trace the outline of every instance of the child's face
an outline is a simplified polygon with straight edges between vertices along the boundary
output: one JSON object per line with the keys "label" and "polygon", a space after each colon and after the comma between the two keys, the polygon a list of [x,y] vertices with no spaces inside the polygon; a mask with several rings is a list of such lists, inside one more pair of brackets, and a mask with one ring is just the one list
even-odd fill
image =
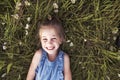
{"label": "child's face", "polygon": [[48,54],[53,54],[57,52],[59,47],[61,46],[59,45],[63,42],[62,41],[57,31],[53,28],[48,28],[47,27],[40,29],[40,32],[39,33],[42,47]]}

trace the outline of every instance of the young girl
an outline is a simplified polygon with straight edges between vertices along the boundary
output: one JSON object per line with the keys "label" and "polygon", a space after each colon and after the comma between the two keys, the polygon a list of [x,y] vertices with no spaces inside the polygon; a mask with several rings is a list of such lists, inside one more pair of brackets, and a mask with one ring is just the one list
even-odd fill
{"label": "young girl", "polygon": [[43,23],[42,21],[39,25],[39,35],[42,48],[41,49],[36,51],[33,57],[28,73],[27,78],[26,80],[72,80],[71,72],[70,67],[69,56],[64,52],[60,49],[60,47],[64,40],[64,32],[61,24],[59,20],[56,19],[58,18],[53,18],[49,19],[46,19]]}

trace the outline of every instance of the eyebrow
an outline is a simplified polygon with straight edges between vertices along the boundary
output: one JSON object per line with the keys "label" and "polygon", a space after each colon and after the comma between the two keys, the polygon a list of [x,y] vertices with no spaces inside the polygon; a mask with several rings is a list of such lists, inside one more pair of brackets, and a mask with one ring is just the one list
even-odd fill
{"label": "eyebrow", "polygon": [[53,35],[51,36],[55,36],[57,35]]}
{"label": "eyebrow", "polygon": [[[57,35],[53,35],[51,36],[55,36]],[[47,36],[43,36],[41,37],[45,37]]]}

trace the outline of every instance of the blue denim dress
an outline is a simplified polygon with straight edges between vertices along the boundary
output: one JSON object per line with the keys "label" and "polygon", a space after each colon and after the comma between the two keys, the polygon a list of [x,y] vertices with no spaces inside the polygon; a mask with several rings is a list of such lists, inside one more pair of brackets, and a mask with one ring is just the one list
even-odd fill
{"label": "blue denim dress", "polygon": [[63,72],[64,68],[64,52],[60,50],[57,57],[56,58],[53,62],[49,61],[48,58],[47,54],[43,49],[42,51],[42,59],[40,61],[39,65],[37,66],[35,80],[64,80]]}

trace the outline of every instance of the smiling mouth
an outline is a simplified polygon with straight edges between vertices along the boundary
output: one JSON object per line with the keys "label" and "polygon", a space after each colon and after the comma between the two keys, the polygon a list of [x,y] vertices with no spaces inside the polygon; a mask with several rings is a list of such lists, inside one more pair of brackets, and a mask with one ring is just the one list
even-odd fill
{"label": "smiling mouth", "polygon": [[53,50],[55,48],[53,47],[49,47],[51,48],[47,47],[46,46],[47,50]]}

